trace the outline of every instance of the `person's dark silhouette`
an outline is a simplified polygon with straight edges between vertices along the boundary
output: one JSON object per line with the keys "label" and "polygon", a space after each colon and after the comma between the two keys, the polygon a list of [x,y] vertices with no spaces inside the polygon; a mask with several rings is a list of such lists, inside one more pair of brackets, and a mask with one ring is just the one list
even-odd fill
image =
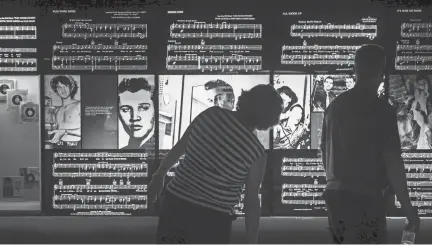
{"label": "person's dark silhouette", "polygon": [[343,244],[368,243],[387,243],[386,226],[386,192],[394,190],[411,226],[418,229],[419,219],[417,212],[411,204],[407,188],[405,169],[401,157],[401,146],[398,132],[396,112],[386,100],[378,98],[377,93],[378,88],[383,80],[386,59],[384,49],[377,45],[365,45],[356,51],[355,60],[355,69],[357,81],[354,88],[343,93],[331,102],[325,111],[322,131],[321,152],[327,180],[326,186],[323,196],[326,202],[329,223],[333,243]]}
{"label": "person's dark silhouette", "polygon": [[259,191],[266,165],[266,156],[264,148],[254,133],[255,130],[265,130],[277,124],[283,108],[283,100],[271,85],[258,85],[250,90],[242,92],[237,102],[236,111],[214,106],[199,114],[193,121],[177,144],[171,149],[152,178],[149,188],[149,200],[153,201],[161,192],[163,185],[163,180],[168,171],[183,154],[185,159],[177,166],[175,175],[160,198],[161,204],[158,226],[157,243],[183,243],[192,244],[197,243],[228,244],[230,240],[231,225],[236,216],[234,208],[239,202],[243,185],[246,185],[244,204],[245,220],[247,235],[247,243],[257,243],[260,213]]}

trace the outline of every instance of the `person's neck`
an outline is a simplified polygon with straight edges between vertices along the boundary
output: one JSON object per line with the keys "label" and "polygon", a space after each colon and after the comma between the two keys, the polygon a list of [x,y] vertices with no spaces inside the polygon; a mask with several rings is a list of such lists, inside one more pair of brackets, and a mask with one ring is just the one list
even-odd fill
{"label": "person's neck", "polygon": [[246,122],[245,118],[244,118],[240,112],[236,111],[231,111],[235,114],[234,115],[239,122],[246,128],[251,132],[253,132],[257,129],[255,127],[251,126],[249,122]]}
{"label": "person's neck", "polygon": [[62,106],[66,106],[74,102],[75,100],[70,97],[67,98],[63,99],[62,100]]}
{"label": "person's neck", "polygon": [[379,83],[376,83],[376,81],[372,81],[370,80],[366,81],[358,80],[354,88],[355,89],[359,90],[366,94],[371,95],[377,95],[378,87],[379,86],[372,86]]}

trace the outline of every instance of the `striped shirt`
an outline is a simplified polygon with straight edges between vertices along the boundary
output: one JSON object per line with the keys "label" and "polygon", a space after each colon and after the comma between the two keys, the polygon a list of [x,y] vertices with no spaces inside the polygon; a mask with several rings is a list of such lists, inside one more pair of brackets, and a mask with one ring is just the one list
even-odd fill
{"label": "striped shirt", "polygon": [[265,154],[265,149],[256,136],[235,118],[231,111],[217,107],[211,107],[202,113],[193,121],[191,133],[183,162],[176,169],[175,175],[167,186],[167,190],[180,198],[195,204],[219,211],[234,214],[234,206],[240,202],[242,187],[246,180],[250,166]]}

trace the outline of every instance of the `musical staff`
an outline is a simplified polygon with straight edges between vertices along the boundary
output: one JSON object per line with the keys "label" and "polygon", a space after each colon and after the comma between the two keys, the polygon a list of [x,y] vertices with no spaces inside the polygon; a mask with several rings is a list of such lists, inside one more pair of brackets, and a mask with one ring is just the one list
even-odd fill
{"label": "musical staff", "polygon": [[323,184],[282,184],[282,189],[324,189],[325,187],[325,185]]}
{"label": "musical staff", "polygon": [[287,205],[287,204],[294,205],[325,205],[325,201],[323,200],[286,200],[282,198],[281,203]]}
{"label": "musical staff", "polygon": [[87,177],[91,178],[96,177],[110,177],[108,178],[115,177],[131,177],[135,178],[140,177],[147,177],[147,173],[131,172],[126,172],[128,173],[117,171],[119,172],[107,172],[101,173],[87,172],[83,172],[63,173],[52,172],[53,177],[69,177],[73,178],[80,177]]}
{"label": "musical staff", "polygon": [[[322,165],[316,166],[284,166],[286,165],[282,166],[282,173],[288,171],[324,171],[324,169]],[[281,174],[284,176],[287,176],[283,174]]]}
{"label": "musical staff", "polygon": [[302,65],[306,66],[315,65],[328,65],[351,66],[354,64],[354,60],[355,52],[361,46],[337,45],[328,45],[322,46],[316,45],[292,46],[288,46],[284,45],[282,48],[281,64],[290,65]]}
{"label": "musical staff", "polygon": [[314,197],[318,197],[322,196],[323,192],[283,192],[282,195],[284,197],[288,196],[291,197],[307,197],[311,196]]}
{"label": "musical staff", "polygon": [[71,45],[53,45],[53,51],[79,51],[83,52],[87,51],[94,52],[99,51],[97,52],[103,51],[118,50],[129,53],[129,52],[140,51],[144,51],[148,49],[147,45],[138,45],[118,44],[111,45],[96,44],[82,45],[73,44]]}
{"label": "musical staff", "polygon": [[83,202],[95,201],[96,203],[97,201],[104,202],[102,201],[109,202],[119,202],[126,203],[131,201],[132,200],[147,200],[147,196],[145,195],[55,195],[53,198],[54,201],[70,201],[79,200]]}
{"label": "musical staff", "polygon": [[285,172],[281,173],[282,176],[286,176],[291,177],[295,176],[302,177],[325,177],[325,172]]}
{"label": "musical staff", "polygon": [[[99,205],[79,204],[53,204],[53,208],[63,210],[61,209],[72,210],[94,210],[105,209],[120,210],[118,209],[125,210],[130,210],[147,209],[148,205],[146,204],[107,204]],[[112,213],[106,213],[110,215]]]}
{"label": "musical staff", "polygon": [[432,70],[432,56],[431,52],[432,48],[432,43],[430,38],[432,37],[432,23],[407,23],[401,23],[400,31],[401,30],[400,36],[401,40],[396,43],[395,69],[402,71],[423,71]]}
{"label": "musical staff", "polygon": [[211,71],[216,70],[224,71],[243,70],[247,71],[250,70],[256,71],[257,70],[261,70],[262,66],[262,60],[261,56],[247,56],[237,55],[227,56],[221,55],[199,56],[195,54],[193,55],[182,55],[168,56],[166,60],[167,60],[167,68],[171,70],[200,70],[204,71],[209,70]]}
{"label": "musical staff", "polygon": [[98,70],[116,70],[114,71],[123,70],[147,70],[147,56],[136,55],[138,56],[53,56],[52,61],[52,70],[89,70],[93,71]]}
{"label": "musical staff", "polygon": [[62,37],[65,38],[111,38],[137,38],[142,39],[147,38],[147,24],[107,24],[81,23],[66,23],[62,25]]}
{"label": "musical staff", "polygon": [[244,72],[253,72],[262,70],[263,60],[262,55],[263,47],[261,43],[263,32],[263,25],[258,23],[253,15],[245,15],[237,14],[235,15],[216,15],[213,20],[200,20],[199,18],[183,19],[173,19],[169,27],[169,40],[167,45],[166,66],[166,70],[177,71],[218,72],[227,72],[231,73]]}
{"label": "musical staff", "polygon": [[116,152],[110,153],[106,152],[90,153],[63,153],[58,152],[54,153],[54,158],[65,158],[63,157],[72,158],[122,158],[146,158],[150,155],[147,153],[114,153]]}
{"label": "musical staff", "polygon": [[401,26],[401,37],[406,38],[428,38],[432,37],[432,23],[402,23]]}
{"label": "musical staff", "polygon": [[20,40],[37,39],[37,30],[36,26],[29,26],[25,25],[19,26],[1,26],[0,24],[0,40]]}
{"label": "musical staff", "polygon": [[13,72],[11,71],[18,72],[26,72],[37,71],[37,59],[35,58],[0,58],[0,72]]}
{"label": "musical staff", "polygon": [[147,190],[147,185],[96,185],[59,185],[55,184],[54,186],[54,190],[100,190],[98,189],[105,190],[138,190],[144,192],[148,191]]}
{"label": "musical staff", "polygon": [[52,176],[58,182],[53,185],[53,209],[58,210],[64,210],[73,214],[97,209],[122,211],[129,214],[133,211],[147,209],[148,162],[151,161],[146,153],[111,153],[105,152],[83,153],[64,153],[57,152],[53,153]]}
{"label": "musical staff", "polygon": [[292,24],[290,32],[291,36],[296,37],[304,38],[319,37],[347,38],[369,38],[371,41],[377,37],[378,25],[372,25],[363,24],[347,25],[348,24],[341,25],[337,25],[328,23],[330,24],[302,24],[304,25],[296,24]]}
{"label": "musical staff", "polygon": [[207,38],[211,39],[216,38],[224,38],[245,39],[253,39],[262,37],[262,24],[236,24],[223,22],[217,23],[193,22],[195,23],[171,24],[170,27],[170,36],[173,38]]}

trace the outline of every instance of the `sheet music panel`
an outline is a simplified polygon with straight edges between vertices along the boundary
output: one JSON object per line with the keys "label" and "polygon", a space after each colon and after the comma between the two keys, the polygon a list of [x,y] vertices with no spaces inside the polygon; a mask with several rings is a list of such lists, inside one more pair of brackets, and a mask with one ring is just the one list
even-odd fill
{"label": "sheet music panel", "polygon": [[37,40],[38,34],[37,27],[36,16],[31,14],[27,15],[24,13],[17,13],[20,15],[12,15],[9,13],[2,13],[0,20],[0,72],[37,72]]}
{"label": "sheet music panel", "polygon": [[169,32],[169,36],[166,49],[166,70],[171,71],[232,72],[245,72],[258,71],[263,69],[263,47],[262,43],[263,35],[263,25],[259,18],[252,12],[242,9],[242,12],[226,9],[222,11],[211,11],[198,9],[190,10],[186,10],[170,10],[166,12],[167,16]]}
{"label": "sheet music panel", "polygon": [[127,71],[148,70],[148,20],[146,11],[105,11],[99,10],[85,11],[69,11],[66,13],[60,10],[54,10],[52,14],[56,24],[50,24],[49,31],[55,31],[55,37],[53,42],[50,47],[51,59],[50,63],[51,70],[58,71],[112,71],[116,72]]}
{"label": "sheet music panel", "polygon": [[402,72],[407,71],[432,71],[432,18],[430,15],[430,11],[419,9],[391,9],[392,13],[389,18],[392,24],[389,38],[392,43],[387,47],[391,52],[391,59],[387,59],[394,66],[391,66],[391,71],[398,71]]}
{"label": "sheet music panel", "polygon": [[47,212],[54,215],[110,216],[117,215],[149,215],[148,211],[151,205],[147,202],[147,191],[148,179],[150,171],[149,167],[152,163],[151,157],[147,153],[127,152],[58,152],[54,152],[51,157],[52,169],[52,202],[51,209]]}
{"label": "sheet music panel", "polygon": [[355,52],[361,45],[369,43],[380,43],[383,35],[383,26],[381,18],[384,16],[381,9],[371,4],[367,6],[355,6],[355,12],[347,11],[337,11],[337,14],[332,14],[335,10],[328,7],[323,9],[319,8],[293,8],[279,9],[276,15],[278,21],[275,22],[279,31],[271,35],[275,37],[274,47],[279,49],[279,51],[274,50],[274,54],[279,53],[279,63],[274,65],[279,69],[302,72],[327,72],[332,73],[338,71],[347,72],[352,70],[354,63],[354,58]]}
{"label": "sheet music panel", "polygon": [[326,216],[326,212],[325,203],[322,197],[326,182],[324,169],[321,158],[318,156],[317,151],[299,150],[285,150],[276,153],[276,151],[269,161],[273,167],[273,216]]}

